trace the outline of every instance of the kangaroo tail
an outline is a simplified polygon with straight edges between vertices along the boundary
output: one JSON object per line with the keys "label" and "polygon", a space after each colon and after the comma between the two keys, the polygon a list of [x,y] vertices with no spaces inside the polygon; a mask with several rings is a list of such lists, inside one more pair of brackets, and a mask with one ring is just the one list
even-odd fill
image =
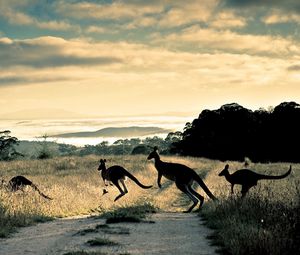
{"label": "kangaroo tail", "polygon": [[209,197],[213,200],[217,200],[217,199],[208,188],[199,175],[195,172],[194,173],[194,179],[201,187]]}
{"label": "kangaroo tail", "polygon": [[51,198],[40,191],[35,184],[34,185],[32,182],[31,187],[37,191],[40,195],[46,199],[51,200],[53,199]]}
{"label": "kangaroo tail", "polygon": [[260,179],[282,179],[286,177],[290,174],[292,170],[292,167],[291,164],[289,169],[285,174],[277,176],[264,175],[260,175]]}
{"label": "kangaroo tail", "polygon": [[139,186],[144,189],[148,189],[152,187],[152,185],[148,186],[144,185],[140,182],[139,181],[138,179],[126,170],[124,168],[124,175],[131,179],[132,180]]}

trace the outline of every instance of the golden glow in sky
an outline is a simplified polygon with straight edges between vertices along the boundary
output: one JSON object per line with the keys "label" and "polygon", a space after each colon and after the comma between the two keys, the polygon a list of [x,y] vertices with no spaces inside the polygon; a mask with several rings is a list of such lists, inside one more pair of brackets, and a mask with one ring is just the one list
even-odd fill
{"label": "golden glow in sky", "polygon": [[197,115],[204,108],[218,108],[223,104],[235,102],[253,110],[262,107],[275,106],[284,101],[300,101],[300,38],[298,32],[300,20],[300,4],[298,0],[276,1],[261,1],[257,0],[241,1],[233,0],[165,1],[76,1],[0,0],[0,116],[11,112],[26,111],[30,114],[38,109],[60,109],[77,113],[85,116],[158,114],[168,112],[182,112]]}

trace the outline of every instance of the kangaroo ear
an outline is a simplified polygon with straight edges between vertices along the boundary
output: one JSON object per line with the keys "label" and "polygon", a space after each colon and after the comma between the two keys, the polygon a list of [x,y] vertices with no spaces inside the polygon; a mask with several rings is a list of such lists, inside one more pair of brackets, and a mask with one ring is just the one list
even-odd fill
{"label": "kangaroo ear", "polygon": [[157,151],[158,149],[157,145],[156,147],[155,145],[153,148],[154,151]]}
{"label": "kangaroo ear", "polygon": [[106,162],[106,159],[104,159],[103,162]]}
{"label": "kangaroo ear", "polygon": [[104,162],[103,159],[100,159],[100,163],[103,163]]}
{"label": "kangaroo ear", "polygon": [[229,167],[229,164],[226,164],[225,167],[226,171]]}

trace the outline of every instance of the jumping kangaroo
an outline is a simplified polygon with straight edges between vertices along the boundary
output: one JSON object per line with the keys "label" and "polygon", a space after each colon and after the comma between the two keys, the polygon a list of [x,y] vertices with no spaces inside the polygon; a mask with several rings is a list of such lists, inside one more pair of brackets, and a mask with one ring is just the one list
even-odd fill
{"label": "jumping kangaroo", "polygon": [[[148,189],[152,187],[152,185],[150,186],[146,186],[139,182],[137,178],[135,177],[125,169],[123,167],[116,165],[110,167],[106,169],[106,164],[105,166],[106,159],[100,159],[100,164],[98,168],[98,172],[102,170],[101,175],[105,185],[107,186],[106,180],[111,182],[119,189],[120,193],[114,200],[115,201],[116,201],[127,193],[128,193],[128,191],[126,187],[125,182],[126,177],[128,177],[132,180],[139,186],[144,189]],[[124,189],[124,190],[120,187],[119,182],[120,181]],[[108,191],[104,191],[105,194]]]}
{"label": "jumping kangaroo", "polygon": [[292,167],[291,165],[289,169],[285,174],[278,176],[272,176],[259,174],[252,171],[248,169],[244,169],[238,170],[232,174],[229,173],[229,166],[230,165],[226,164],[224,169],[219,173],[219,176],[225,176],[226,180],[231,183],[231,193],[233,193],[233,188],[235,184],[239,184],[242,185],[242,191],[241,189],[242,197],[244,197],[251,187],[256,186],[258,181],[258,180],[267,179],[281,179],[286,177],[291,173]]}
{"label": "jumping kangaroo", "polygon": [[216,198],[211,192],[197,173],[192,169],[182,164],[166,162],[161,161],[158,152],[157,153],[158,148],[154,147],[152,152],[149,155],[147,159],[149,160],[154,159],[155,165],[158,172],[158,176],[157,181],[159,188],[161,188],[161,180],[162,176],[170,180],[175,182],[177,188],[183,192],[193,201],[193,205],[185,212],[191,212],[193,208],[197,205],[199,199],[200,202],[199,209],[202,205],[204,201],[204,197],[195,191],[192,187],[193,181],[196,181],[202,188],[211,199],[216,200]]}
{"label": "jumping kangaroo", "polygon": [[10,191],[14,192],[19,190],[23,191],[23,187],[26,186],[30,186],[35,190],[43,197],[46,199],[51,200],[53,199],[49,197],[41,192],[36,185],[32,183],[33,182],[23,176],[16,176],[12,178],[11,178],[7,185],[3,179],[2,181],[2,186],[6,186]]}

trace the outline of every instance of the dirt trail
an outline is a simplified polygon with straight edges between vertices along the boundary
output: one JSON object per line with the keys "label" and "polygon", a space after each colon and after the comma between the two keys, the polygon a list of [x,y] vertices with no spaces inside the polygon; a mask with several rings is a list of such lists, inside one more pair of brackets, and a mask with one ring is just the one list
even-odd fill
{"label": "dirt trail", "polygon": [[[148,219],[156,223],[123,223],[104,225],[106,220],[89,217],[62,219],[40,224],[34,226],[23,228],[9,239],[0,240],[0,254],[5,255],[38,254],[42,255],[63,254],[73,251],[100,251],[106,254],[158,254],[162,255],[167,254],[183,254],[187,255],[191,254],[204,255],[215,254],[215,247],[210,246],[206,236],[211,235],[211,230],[207,229],[196,214],[170,213],[158,213],[150,216]],[[101,238],[108,239],[119,244],[111,246],[96,246],[92,247],[86,244],[87,241],[96,238]],[[86,233],[80,232],[87,229],[95,231]]]}

